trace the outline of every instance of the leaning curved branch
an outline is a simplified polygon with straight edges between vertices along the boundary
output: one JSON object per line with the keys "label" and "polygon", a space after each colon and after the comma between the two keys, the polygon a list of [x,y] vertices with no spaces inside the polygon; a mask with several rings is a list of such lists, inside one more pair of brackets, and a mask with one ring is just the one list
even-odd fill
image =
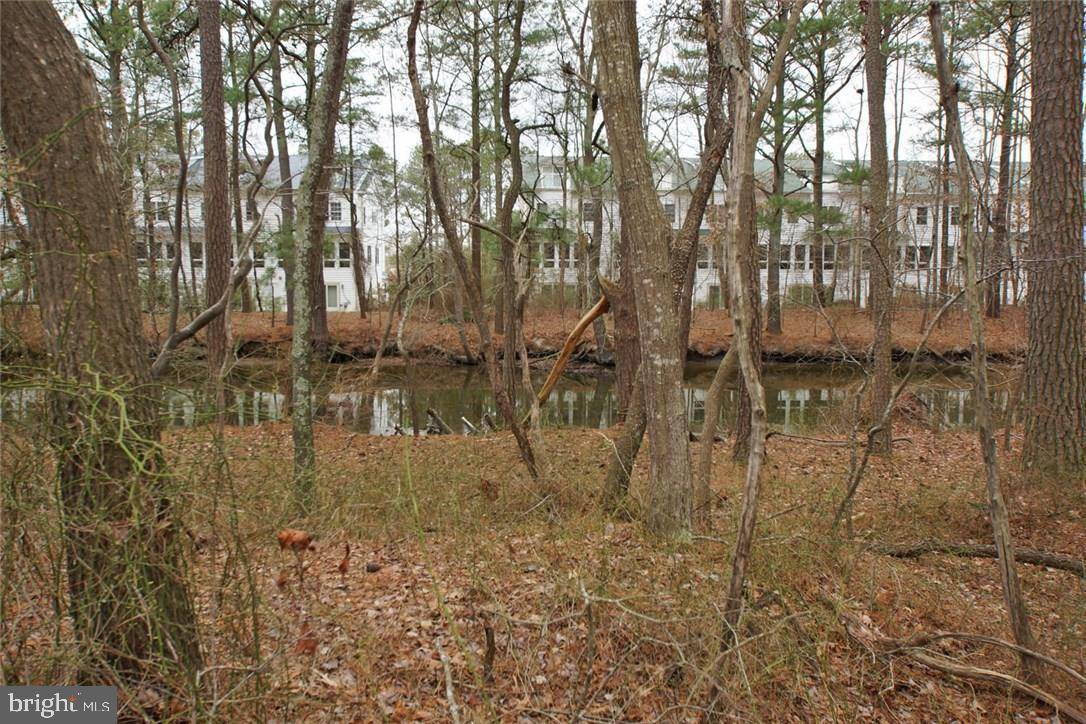
{"label": "leaning curved branch", "polygon": [[537,404],[542,405],[547,400],[568,362],[576,345],[586,329],[598,318],[609,311],[610,305],[606,295],[602,295],[596,304],[583,315],[567,338],[551,371],[537,395]]}

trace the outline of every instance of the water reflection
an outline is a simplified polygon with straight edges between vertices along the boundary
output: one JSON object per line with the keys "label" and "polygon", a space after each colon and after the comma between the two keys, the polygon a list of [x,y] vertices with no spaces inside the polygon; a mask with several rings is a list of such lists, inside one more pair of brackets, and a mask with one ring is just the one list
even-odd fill
{"label": "water reflection", "polygon": [[[417,366],[412,369],[396,368],[380,376],[374,386],[368,388],[360,382],[364,370],[340,365],[318,385],[316,416],[320,422],[348,427],[358,432],[381,435],[425,430],[428,410],[433,409],[455,432],[468,431],[464,419],[477,427],[486,413],[498,420],[485,375],[477,369]],[[793,434],[814,429],[844,431],[850,426],[861,377],[843,368],[821,366],[769,366],[765,375],[768,420],[772,428]],[[608,428],[617,420],[613,373],[603,372],[590,375],[568,375],[561,380],[541,413],[544,426]],[[971,426],[973,422],[972,394],[968,378],[954,371],[930,370],[914,380],[912,405],[927,418],[947,427]],[[288,405],[285,381],[268,374],[261,379],[232,380],[227,397],[226,423],[247,426],[284,418]],[[164,402],[164,423],[174,426],[206,425],[215,419],[215,397],[199,385],[167,387]],[[37,418],[44,414],[41,389],[5,384],[0,401],[0,412],[5,420]],[[714,369],[701,364],[687,369],[685,388],[688,422],[695,431],[704,423],[705,399]],[[721,427],[729,428],[740,392],[734,388],[727,390],[721,414]],[[1009,398],[1006,386],[995,385],[992,400],[997,411],[1003,411]]]}

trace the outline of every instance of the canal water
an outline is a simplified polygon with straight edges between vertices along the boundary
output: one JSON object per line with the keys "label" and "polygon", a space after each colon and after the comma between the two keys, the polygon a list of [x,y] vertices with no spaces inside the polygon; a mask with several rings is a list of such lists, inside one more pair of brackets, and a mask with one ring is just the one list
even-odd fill
{"label": "canal water", "polygon": [[[317,387],[317,420],[363,433],[384,435],[425,430],[428,409],[433,409],[456,432],[467,431],[463,418],[477,427],[486,413],[499,420],[484,369],[476,367],[390,366],[371,384],[366,383],[366,365],[330,365],[322,368]],[[863,378],[859,371],[846,365],[768,365],[764,377],[770,427],[786,433],[845,432],[851,427]],[[613,371],[603,370],[563,376],[542,411],[542,425],[549,427],[609,428],[616,420],[617,406]],[[964,367],[944,366],[921,369],[910,384],[910,409],[936,425],[948,428],[968,426],[973,422],[971,381]],[[231,378],[228,389],[226,421],[230,425],[249,426],[283,418],[287,405],[287,375],[283,369],[255,367]],[[173,426],[199,426],[214,421],[216,413],[215,397],[199,381],[166,384],[164,422]],[[40,419],[44,411],[42,390],[30,380],[14,380],[9,376],[3,381],[0,410],[5,422]],[[705,398],[715,367],[712,363],[698,363],[687,367],[684,381],[688,420],[693,430],[699,429],[704,419]],[[1010,385],[996,369],[992,393],[996,412],[1006,408]],[[734,386],[727,391],[722,412],[721,429],[730,428],[739,394]],[[536,388],[542,383],[545,368],[535,377]]]}

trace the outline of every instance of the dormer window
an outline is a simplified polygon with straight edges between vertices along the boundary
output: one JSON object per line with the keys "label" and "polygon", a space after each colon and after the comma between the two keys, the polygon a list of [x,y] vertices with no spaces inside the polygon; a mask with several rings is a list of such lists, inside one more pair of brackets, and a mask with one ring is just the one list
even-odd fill
{"label": "dormer window", "polygon": [[329,221],[338,222],[342,221],[343,217],[343,206],[342,201],[336,200],[329,201],[328,214]]}

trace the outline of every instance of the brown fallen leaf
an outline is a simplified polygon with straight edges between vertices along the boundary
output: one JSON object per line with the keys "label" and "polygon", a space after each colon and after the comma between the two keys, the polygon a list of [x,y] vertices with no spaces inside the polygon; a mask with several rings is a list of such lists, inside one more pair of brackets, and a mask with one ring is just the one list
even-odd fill
{"label": "brown fallen leaf", "polygon": [[314,550],[313,542],[313,537],[309,534],[300,530],[287,528],[280,531],[277,535],[277,539],[281,550],[287,549],[297,552],[302,552],[308,550]]}
{"label": "brown fallen leaf", "polygon": [[282,569],[279,573],[277,577],[275,582],[278,589],[282,590],[286,585],[288,580],[287,571],[286,569]]}
{"label": "brown fallen leaf", "polygon": [[298,640],[293,647],[293,653],[300,655],[315,655],[317,647],[317,640],[308,622],[303,622]]}
{"label": "brown fallen leaf", "polygon": [[345,542],[344,558],[339,563],[337,568],[341,576],[342,577],[346,575],[349,569],[349,560],[351,552],[349,542]]}
{"label": "brown fallen leaf", "polygon": [[494,482],[484,478],[480,478],[480,489],[483,496],[489,501],[493,502],[499,499],[499,486]]}

